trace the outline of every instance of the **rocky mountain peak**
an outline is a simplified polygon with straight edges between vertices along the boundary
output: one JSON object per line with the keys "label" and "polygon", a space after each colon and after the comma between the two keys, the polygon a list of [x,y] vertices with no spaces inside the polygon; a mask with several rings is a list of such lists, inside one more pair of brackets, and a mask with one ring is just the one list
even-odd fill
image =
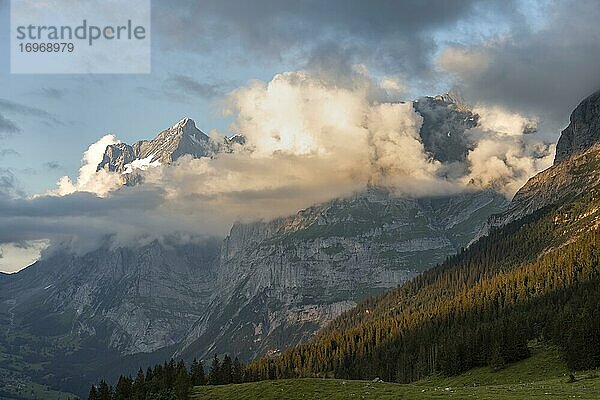
{"label": "rocky mountain peak", "polygon": [[423,97],[413,102],[413,107],[423,118],[420,134],[425,150],[437,160],[444,162],[464,162],[471,146],[470,140],[466,134],[468,130],[477,126],[479,117],[460,101],[457,96],[447,94],[433,97]]}
{"label": "rocky mountain peak", "polygon": [[566,159],[575,154],[585,150],[591,147],[596,143],[600,142],[600,91],[597,91],[582,101],[571,114],[569,125],[562,131],[557,146],[556,154],[554,164],[558,163]]}
{"label": "rocky mountain peak", "polygon": [[224,138],[223,143],[216,142],[198,128],[193,120],[186,116],[171,127],[160,132],[153,140],[141,140],[131,145],[124,143],[107,146],[102,162],[98,165],[97,170],[103,169],[112,172],[117,172],[128,174],[139,168],[143,169],[148,166],[172,163],[179,158],[187,154],[194,158],[211,157],[220,152],[228,151]]}
{"label": "rocky mountain peak", "polygon": [[196,128],[195,122],[190,118],[186,116],[183,118],[173,126],[174,128],[176,127],[185,128],[183,129],[191,127]]}
{"label": "rocky mountain peak", "polygon": [[200,140],[208,140],[208,136],[197,127],[194,121],[190,118],[186,116],[170,128],[160,133],[157,138],[164,132],[165,136],[170,135],[179,139],[187,137],[194,137]]}

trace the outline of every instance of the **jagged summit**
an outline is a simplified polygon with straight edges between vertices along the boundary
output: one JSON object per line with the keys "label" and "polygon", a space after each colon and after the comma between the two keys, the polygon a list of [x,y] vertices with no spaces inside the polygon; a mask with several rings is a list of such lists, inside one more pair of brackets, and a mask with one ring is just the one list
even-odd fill
{"label": "jagged summit", "polygon": [[196,125],[194,120],[186,116],[183,118],[170,128],[166,130],[172,132],[184,135],[194,136],[199,132],[206,136],[203,132],[199,130]]}
{"label": "jagged summit", "polygon": [[425,150],[437,160],[444,162],[464,162],[471,147],[470,140],[465,133],[478,124],[479,116],[462,104],[456,96],[447,94],[433,97],[422,97],[413,102],[413,107],[423,118],[420,134]]}
{"label": "jagged summit", "polygon": [[149,162],[159,162],[162,164],[168,164],[176,160],[182,156],[188,154],[196,158],[212,156],[217,152],[207,135],[196,127],[195,123],[192,119],[185,117],[170,128],[162,131],[152,140],[142,140],[132,146],[139,159],[145,159],[150,158]]}
{"label": "jagged summit", "polygon": [[112,172],[119,172],[125,174],[131,173],[138,169],[145,169],[149,167],[164,164],[170,164],[186,154],[194,158],[213,157],[219,153],[231,152],[233,144],[243,144],[243,137],[234,140],[223,137],[222,141],[211,138],[198,128],[192,119],[186,116],[174,125],[160,132],[154,139],[138,141],[132,145],[121,143],[107,146],[102,162],[98,165],[97,170],[103,169]]}
{"label": "jagged summit", "polygon": [[558,163],[577,153],[584,151],[600,141],[600,89],[585,99],[575,108],[570,117],[570,124],[562,131],[557,146],[556,154],[554,164]]}
{"label": "jagged summit", "polygon": [[193,125],[195,128],[195,123],[192,119],[187,116],[184,116],[181,120],[174,125],[173,128],[178,127],[183,127],[187,125]]}

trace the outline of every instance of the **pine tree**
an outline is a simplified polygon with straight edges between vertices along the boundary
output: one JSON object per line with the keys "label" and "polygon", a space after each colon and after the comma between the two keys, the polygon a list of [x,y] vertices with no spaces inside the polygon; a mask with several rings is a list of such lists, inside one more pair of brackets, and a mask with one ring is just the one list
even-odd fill
{"label": "pine tree", "polygon": [[169,388],[173,388],[176,376],[176,365],[174,359],[170,359],[169,363],[164,366],[163,370],[165,371],[166,381],[166,386]]}
{"label": "pine tree", "polygon": [[243,381],[243,366],[239,360],[237,356],[236,356],[233,363],[233,377],[232,382],[235,383],[242,383]]}
{"label": "pine tree", "polygon": [[98,400],[112,400],[113,395],[112,390],[112,388],[103,380],[102,380],[99,385],[98,390]]}
{"label": "pine tree", "polygon": [[132,386],[133,394],[133,398],[137,400],[146,400],[146,381],[143,370],[140,368],[137,374]]}
{"label": "pine tree", "polygon": [[193,386],[206,385],[206,379],[205,374],[204,367],[201,361],[198,361],[195,357],[192,363],[190,372],[191,376],[191,382]]}
{"label": "pine tree", "polygon": [[215,353],[211,366],[209,376],[209,384],[213,385],[217,385],[221,384],[220,363],[218,358],[216,354]]}
{"label": "pine tree", "polygon": [[178,368],[176,375],[174,386],[174,392],[176,400],[186,400],[189,398],[190,386],[190,379],[187,371],[184,366],[184,368]]}
{"label": "pine tree", "polygon": [[220,375],[221,375],[220,383],[223,384],[229,384],[233,382],[233,369],[232,362],[230,356],[226,354],[223,359],[221,366],[221,371]]}
{"label": "pine tree", "polygon": [[95,385],[92,385],[88,396],[88,400],[99,400],[99,399],[96,387]]}
{"label": "pine tree", "polygon": [[120,376],[117,383],[116,388],[115,386],[114,400],[132,400],[132,379],[129,377]]}
{"label": "pine tree", "polygon": [[497,340],[495,340],[491,352],[491,356],[489,361],[489,365],[496,371],[503,369],[506,365],[506,362],[502,352],[500,342]]}

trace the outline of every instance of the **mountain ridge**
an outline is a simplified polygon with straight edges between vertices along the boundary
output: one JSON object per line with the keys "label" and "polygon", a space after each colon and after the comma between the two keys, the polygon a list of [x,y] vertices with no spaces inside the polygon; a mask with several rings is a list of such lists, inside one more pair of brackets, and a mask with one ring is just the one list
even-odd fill
{"label": "mountain ridge", "polygon": [[151,140],[140,140],[131,145],[120,143],[108,145],[104,153],[102,161],[98,164],[96,171],[102,170],[124,174],[132,174],[137,169],[144,169],[152,166],[163,165],[168,165],[176,161],[183,156],[190,156],[194,158],[213,157],[220,153],[231,153],[236,145],[243,145],[245,139],[239,135],[229,138],[224,136],[219,140],[210,137],[198,128],[193,120],[188,117],[184,117],[171,127],[160,132]]}

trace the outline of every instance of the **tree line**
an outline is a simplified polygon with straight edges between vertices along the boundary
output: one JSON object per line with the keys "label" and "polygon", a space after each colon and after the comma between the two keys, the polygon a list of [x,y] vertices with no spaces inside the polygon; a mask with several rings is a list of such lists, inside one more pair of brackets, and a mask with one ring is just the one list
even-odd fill
{"label": "tree line", "polygon": [[144,400],[148,399],[163,400],[185,400],[189,398],[193,386],[210,385],[219,385],[244,382],[245,378],[245,367],[236,356],[233,360],[226,354],[221,360],[215,355],[207,374],[202,362],[195,358],[188,369],[183,359],[176,363],[173,359],[163,364],[158,364],[153,368],[149,367],[145,373],[141,368],[135,377],[121,375],[113,388],[104,379],[97,385],[91,385],[88,400]]}

